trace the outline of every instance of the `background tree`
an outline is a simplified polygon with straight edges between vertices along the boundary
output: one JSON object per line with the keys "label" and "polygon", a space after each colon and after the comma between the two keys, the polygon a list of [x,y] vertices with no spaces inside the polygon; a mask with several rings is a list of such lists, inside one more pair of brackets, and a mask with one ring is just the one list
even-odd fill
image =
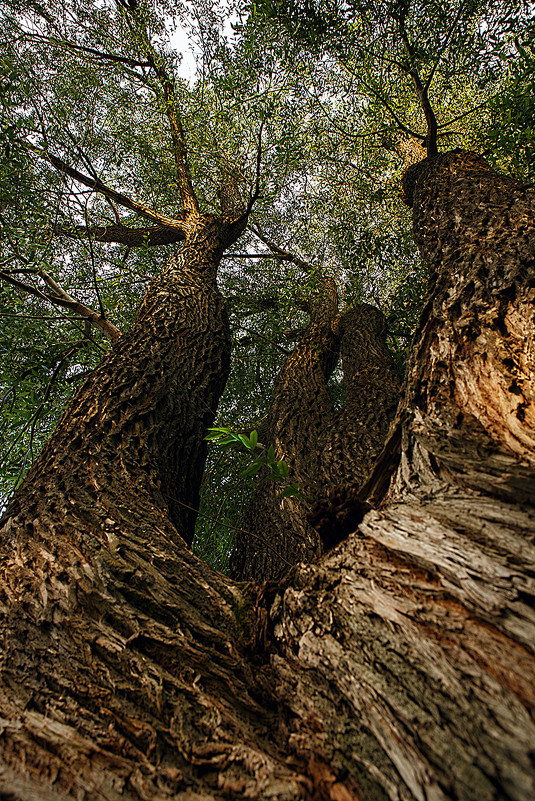
{"label": "background tree", "polygon": [[[355,529],[363,514],[358,492],[382,447],[399,401],[399,376],[386,347],[386,327],[384,316],[374,307],[362,304],[340,314],[336,284],[332,277],[316,278],[315,296],[309,302],[310,321],[278,374],[274,387],[274,396],[267,415],[258,430],[260,442],[271,443],[273,466],[276,454],[291,468],[285,481],[276,481],[264,471],[245,514],[244,528],[239,531],[231,565],[231,576],[242,579],[279,579],[293,563],[311,560]],[[327,384],[341,350],[345,393],[342,408],[337,410]],[[299,266],[310,273],[310,266],[298,259]]]}

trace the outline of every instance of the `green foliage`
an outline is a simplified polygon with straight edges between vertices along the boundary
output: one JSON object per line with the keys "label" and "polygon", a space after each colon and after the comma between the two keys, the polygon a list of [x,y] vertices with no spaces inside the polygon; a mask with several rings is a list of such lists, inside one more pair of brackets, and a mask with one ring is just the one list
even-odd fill
{"label": "green foliage", "polygon": [[276,459],[274,444],[270,444],[267,448],[263,444],[258,442],[258,431],[254,430],[247,436],[228,427],[215,427],[207,429],[212,432],[205,436],[205,440],[211,441],[224,451],[232,449],[237,450],[244,449],[252,454],[258,449],[261,453],[240,472],[240,476],[244,478],[255,475],[260,472],[263,468],[267,468],[267,476],[272,480],[286,484],[281,497],[288,497],[295,496],[299,498],[303,497],[296,482],[288,482],[289,474],[289,468],[284,459]]}
{"label": "green foliage", "polygon": [[499,167],[507,169],[520,178],[532,182],[535,174],[535,47],[532,40],[525,36],[524,41],[519,37],[514,38],[514,57],[508,63],[502,88],[492,99],[489,105],[491,116],[491,123],[483,138],[485,145],[491,149],[491,158]]}

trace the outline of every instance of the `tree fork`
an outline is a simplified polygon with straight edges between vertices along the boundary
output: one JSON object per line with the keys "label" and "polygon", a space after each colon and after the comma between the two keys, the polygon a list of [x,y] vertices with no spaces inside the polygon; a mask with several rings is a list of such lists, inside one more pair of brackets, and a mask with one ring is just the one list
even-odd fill
{"label": "tree fork", "polygon": [[[309,561],[345,537],[361,521],[363,510],[359,490],[383,445],[398,404],[400,382],[387,349],[385,319],[379,310],[365,303],[339,316],[334,279],[323,278],[318,298],[311,301],[311,321],[297,345],[284,364],[275,383],[274,397],[263,431],[263,440],[274,443],[277,457],[288,461],[291,481],[298,481],[304,499],[282,497],[284,488],[267,477],[260,479],[245,517],[244,530],[238,533],[236,548],[231,561],[231,576],[241,579],[274,580],[287,572],[289,562]],[[341,348],[346,394],[344,408],[336,414],[327,384]],[[249,538],[244,531],[250,531],[255,535]]]}

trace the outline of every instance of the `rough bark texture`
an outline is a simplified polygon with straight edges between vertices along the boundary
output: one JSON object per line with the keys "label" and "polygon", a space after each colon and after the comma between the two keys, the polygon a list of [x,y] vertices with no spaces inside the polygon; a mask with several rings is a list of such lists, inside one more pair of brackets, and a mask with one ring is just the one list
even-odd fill
{"label": "rough bark texture", "polygon": [[[302,567],[271,610],[277,642],[292,665],[277,657],[285,697],[295,716],[320,721],[315,739],[317,749],[327,742],[333,766],[359,778],[364,798],[441,799],[530,799],[535,793],[534,741],[535,617],[534,401],[535,191],[497,175],[477,156],[463,152],[442,155],[413,169],[414,235],[435,281],[413,354],[397,425],[384,452],[389,461],[391,481],[385,496],[385,459],[381,461],[370,486],[382,509],[369,513],[357,532],[319,566]],[[310,734],[297,733],[304,749],[314,748]]]}
{"label": "rough bark texture", "polygon": [[[534,501],[533,303],[535,290],[534,190],[498,176],[472,154],[453,153],[425,163],[416,178],[414,196],[415,235],[435,277],[396,425],[369,486],[381,507],[369,513],[358,530],[318,562],[296,568],[284,582],[247,591],[215,574],[189,554],[165,510],[149,499],[142,480],[136,502],[125,478],[125,506],[99,518],[101,503],[88,473],[72,504],[58,489],[66,474],[49,475],[37,498],[24,488],[2,531],[0,794],[25,801],[176,799],[274,799],[358,801],[531,801],[535,794]],[[83,443],[67,442],[65,451],[89,464]]]}
{"label": "rough bark texture", "polygon": [[201,219],[181,249],[168,261],[159,277],[153,281],[140,306],[133,329],[119,339],[112,351],[85,383],[7,512],[15,515],[18,508],[42,510],[43,497],[53,488],[55,509],[74,507],[75,516],[82,506],[91,509],[96,501],[101,510],[89,514],[112,518],[113,525],[119,524],[123,516],[146,515],[147,500],[166,511],[182,538],[188,543],[192,540],[199,489],[206,453],[203,435],[212,421],[228,374],[230,358],[230,335],[224,301],[216,286],[216,271],[228,234],[221,222]]}
{"label": "rough bark texture", "polygon": [[[290,469],[289,479],[297,482],[306,500],[282,497],[284,486],[266,477],[259,482],[238,537],[231,563],[231,576],[240,579],[278,579],[292,566],[301,561],[309,561],[355,528],[361,517],[347,529],[346,518],[355,518],[358,490],[362,485],[383,445],[399,400],[400,381],[386,347],[386,325],[382,313],[366,303],[339,316],[334,280],[324,280],[324,295],[313,306],[310,323],[303,336],[285,363],[275,383],[274,398],[261,433],[263,442],[274,444],[277,458],[284,458]],[[326,384],[341,352],[346,397],[343,409],[336,413]],[[337,533],[335,529],[345,524],[346,530]]]}

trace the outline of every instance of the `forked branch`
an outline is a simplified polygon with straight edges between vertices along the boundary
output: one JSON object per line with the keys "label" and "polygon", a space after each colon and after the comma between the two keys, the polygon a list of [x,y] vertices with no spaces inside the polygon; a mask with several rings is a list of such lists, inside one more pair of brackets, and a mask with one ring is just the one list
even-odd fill
{"label": "forked branch", "polygon": [[399,31],[404,48],[408,58],[408,66],[405,70],[412,80],[426,120],[427,126],[426,144],[428,156],[436,156],[438,152],[437,143],[437,120],[429,99],[428,92],[431,81],[438,62],[436,62],[425,85],[422,81],[416,63],[416,55],[414,47],[409,38],[406,31],[405,23],[409,8],[409,2],[400,3],[400,9],[397,15],[394,16],[398,23]]}
{"label": "forked branch", "polygon": [[102,317],[96,312],[78,301],[66,292],[43,270],[36,270],[35,274],[39,275],[50,290],[47,294],[36,287],[20,280],[4,270],[0,270],[0,279],[22,291],[61,307],[68,309],[92,325],[100,329],[112,342],[116,342],[121,335],[121,331],[108,320]]}

